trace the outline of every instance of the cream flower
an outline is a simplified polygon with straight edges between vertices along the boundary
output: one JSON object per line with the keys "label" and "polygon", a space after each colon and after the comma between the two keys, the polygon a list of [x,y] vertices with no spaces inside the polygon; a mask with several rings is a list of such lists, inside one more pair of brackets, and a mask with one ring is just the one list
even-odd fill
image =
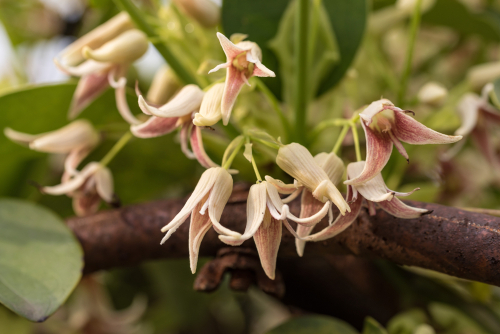
{"label": "cream flower", "polygon": [[219,23],[220,19],[220,6],[216,5],[213,1],[209,0],[173,0],[175,4],[181,8],[185,13],[194,19],[204,27],[208,28],[215,27]]}
{"label": "cream flower", "polygon": [[223,83],[219,83],[210,88],[203,98],[200,108],[199,112],[194,115],[193,123],[197,126],[211,126],[215,124],[220,120],[222,116],[221,111],[221,107],[222,97],[225,85]]}
{"label": "cream flower", "polygon": [[433,82],[429,82],[422,86],[418,93],[418,98],[420,102],[433,106],[439,106],[443,104],[447,97],[448,93],[447,89],[439,83]]}
{"label": "cream flower", "polygon": [[[238,238],[242,235],[232,231],[222,226],[219,222],[221,216],[224,208],[232,192],[233,182],[231,175],[223,168],[219,167],[215,167],[207,170],[203,173],[196,187],[180,212],[176,215],[172,221],[160,230],[167,233],[161,241],[162,245],[191,214],[191,221],[189,235],[189,248],[191,271],[195,273],[199,249],[202,239],[212,225],[218,233]],[[208,214],[205,213],[208,208]]]}
{"label": "cream flower", "polygon": [[226,79],[222,98],[221,109],[223,124],[227,125],[229,121],[230,115],[238,94],[245,83],[249,85],[248,80],[251,76],[266,77],[275,77],[275,73],[267,68],[261,63],[262,57],[262,51],[256,43],[245,41],[240,42],[235,45],[226,37],[220,33],[216,33],[227,58],[227,62],[219,65],[212,69],[209,73],[216,71],[223,68],[227,69]]}

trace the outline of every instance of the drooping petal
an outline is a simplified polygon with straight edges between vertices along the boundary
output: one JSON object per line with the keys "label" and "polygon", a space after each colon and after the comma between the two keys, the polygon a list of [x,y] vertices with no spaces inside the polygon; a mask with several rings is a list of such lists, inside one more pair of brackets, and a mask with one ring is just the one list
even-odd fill
{"label": "drooping petal", "polygon": [[227,63],[223,63],[218,65],[214,68],[207,73],[210,74],[224,68],[227,68],[231,66],[231,62],[225,62]]}
{"label": "drooping petal", "polygon": [[68,181],[55,186],[48,186],[40,188],[41,192],[52,195],[62,195],[74,191],[82,186],[90,176],[96,172],[100,168],[101,168],[100,164],[96,163],[89,163],[85,168],[74,177]]}
{"label": "drooping petal", "polygon": [[457,111],[461,119],[461,124],[460,128],[455,131],[455,135],[467,136],[473,129],[476,125],[478,118],[479,108],[481,104],[481,98],[476,94],[472,93],[468,93],[463,96],[460,100],[457,106]]}
{"label": "drooping petal", "polygon": [[366,142],[366,163],[362,172],[355,178],[345,181],[344,184],[351,185],[357,185],[368,181],[380,173],[388,161],[392,151],[393,144],[388,133],[376,131],[365,125],[364,121],[360,121],[365,132]]}
{"label": "drooping petal", "polygon": [[107,62],[123,64],[131,63],[144,55],[148,49],[149,45],[148,39],[145,33],[137,29],[131,29],[122,33],[118,36],[104,44],[97,49],[93,50],[88,46],[83,47],[82,52],[83,56],[87,59],[92,59],[99,62]]}
{"label": "drooping petal", "polygon": [[196,157],[194,153],[189,149],[189,144],[192,129],[194,125],[191,123],[183,123],[181,127],[180,134],[180,143],[182,152],[183,152],[188,159],[196,159]]}
{"label": "drooping petal", "polygon": [[116,81],[114,78],[113,71],[111,71],[108,76],[109,83],[115,90],[115,98],[118,111],[125,121],[132,125],[138,125],[143,123],[137,119],[132,113],[128,105],[126,97],[126,83],[127,81],[125,77],[121,77]]}
{"label": "drooping petal", "polygon": [[471,132],[471,136],[476,146],[480,151],[489,163],[496,168],[500,167],[500,160],[497,155],[493,144],[491,136],[489,134],[485,125],[481,122],[477,124],[475,129]]}
{"label": "drooping petal", "polygon": [[325,171],[330,179],[334,185],[340,182],[343,176],[344,172],[344,164],[342,160],[333,152],[329,153],[322,152],[314,156],[314,159],[319,166]]}
{"label": "drooping petal", "polygon": [[300,187],[297,189],[291,194],[287,197],[282,199],[282,202],[285,204],[287,204],[291,202],[297,198],[302,192],[304,190],[303,187]]}
{"label": "drooping petal", "polygon": [[433,144],[445,144],[457,142],[458,140],[462,139],[462,136],[451,136],[439,133],[425,126],[408,115],[401,111],[394,111],[395,118],[394,121],[395,125],[392,130],[398,139],[407,143],[416,145]]}
{"label": "drooping petal", "polygon": [[274,77],[276,76],[274,72],[270,70],[259,61],[255,63],[255,66],[252,75],[259,77]]}
{"label": "drooping petal", "polygon": [[342,195],[336,187],[328,180],[324,180],[318,186],[312,193],[314,197],[323,202],[325,198],[329,199],[332,203],[336,205],[342,215],[344,215],[346,211],[350,211],[350,207],[344,199]]}
{"label": "drooping petal", "polygon": [[274,219],[266,209],[263,222],[255,234],[254,239],[261,262],[264,271],[269,278],[274,279],[275,277],[276,261],[282,234],[282,225],[280,221]]}
{"label": "drooping petal", "polygon": [[308,217],[303,217],[299,218],[293,215],[292,213],[288,212],[287,217],[288,219],[292,220],[298,224],[302,226],[314,226],[318,223],[329,213],[331,207],[331,203],[332,202],[328,201],[324,203],[322,203],[322,207],[319,210]]}
{"label": "drooping petal", "polygon": [[10,128],[5,128],[4,131],[4,135],[11,140],[17,143],[28,147],[31,142],[45,135],[45,133],[40,134],[36,135],[29,134],[16,131]]}
{"label": "drooping petal", "polygon": [[[353,186],[357,192],[358,192],[365,198],[370,201],[375,202],[379,202],[383,201],[390,200],[394,197],[394,192],[388,190],[386,185],[380,173],[379,173],[368,181],[364,183]],[[358,162],[350,163],[347,168],[348,179],[356,178],[364,170],[365,166],[365,161],[360,161]]]}
{"label": "drooping petal", "polygon": [[187,218],[191,213],[195,207],[209,192],[213,187],[215,183],[219,176],[220,171],[220,167],[217,168],[211,168],[205,171],[202,175],[198,183],[190,197],[185,204],[181,211],[176,215],[172,221],[161,229],[162,233],[163,232],[169,231],[162,241],[163,244],[170,236]]}
{"label": "drooping petal", "polygon": [[208,156],[204,148],[202,139],[201,128],[195,125],[191,132],[190,141],[194,156],[202,166],[206,168],[219,167],[219,165],[212,161]]}
{"label": "drooping petal", "polygon": [[54,59],[54,63],[58,69],[67,74],[72,76],[81,77],[89,75],[95,73],[99,73],[108,72],[116,65],[112,63],[99,62],[92,60],[87,60],[79,65],[77,66],[66,66],[62,64],[56,59]]}
{"label": "drooping petal", "polygon": [[373,102],[367,107],[359,114],[360,117],[363,121],[360,123],[365,123],[368,127],[371,123],[374,116],[381,112],[385,109],[392,107],[394,107],[394,104],[390,101],[386,99],[382,99]]}
{"label": "drooping petal", "polygon": [[205,93],[196,85],[191,84],[183,87],[176,96],[172,98],[169,102],[159,108],[153,107],[146,102],[142,96],[139,96],[139,106],[144,113],[150,115],[154,115],[160,117],[181,117],[189,114],[196,110],[198,110],[200,106]]}
{"label": "drooping petal", "polygon": [[409,157],[404,147],[400,141],[394,135],[390,129],[387,133],[389,134],[391,140],[398,151],[407,161],[408,163],[409,161]]}
{"label": "drooping petal", "polygon": [[227,125],[229,121],[233,107],[236,101],[236,99],[241,89],[245,82],[241,77],[241,73],[237,69],[230,65],[227,69],[226,79],[222,98],[221,109],[223,124]]}
{"label": "drooping petal", "polygon": [[114,187],[113,177],[111,171],[106,167],[102,166],[94,174],[96,190],[99,195],[102,199],[108,203],[110,203],[113,201]]}
{"label": "drooping petal", "polygon": [[109,87],[108,78],[108,72],[95,72],[90,74],[82,76],[79,81],[76,89],[72,99],[68,114],[68,119],[73,119],[79,115],[85,108],[105,91]]}
{"label": "drooping petal", "polygon": [[[320,210],[323,205],[323,203],[314,198],[312,194],[309,190],[303,190],[301,198],[301,205],[300,218],[308,217],[314,214]],[[315,225],[311,226],[297,225],[297,235],[302,238],[308,236],[314,228]],[[297,253],[301,258],[303,255],[306,241],[296,238],[295,241]]]}
{"label": "drooping petal", "polygon": [[[351,211],[343,216],[339,215],[332,225],[327,227],[321,231],[309,236],[304,238],[307,241],[320,241],[328,239],[333,237],[339,234],[352,224],[357,217],[360,211],[362,204],[362,197],[358,196],[356,200],[350,204]],[[386,203],[391,203],[389,202],[383,202]]]}
{"label": "drooping petal", "polygon": [[75,149],[69,153],[65,160],[64,165],[64,173],[62,177],[62,182],[67,182],[70,178],[78,173],[76,169],[80,163],[84,160],[94,147],[92,146],[83,146],[85,147]]}
{"label": "drooping petal", "polygon": [[209,215],[201,215],[200,212],[202,206],[208,199],[208,193],[195,207],[191,215],[191,219],[189,231],[189,247],[190,267],[193,274],[196,272],[197,263],[200,245],[203,238],[208,231],[212,225],[210,219]]}
{"label": "drooping petal", "polygon": [[272,178],[271,176],[266,175],[265,178],[266,181],[271,184],[277,188],[279,193],[284,194],[290,194],[294,193],[297,189],[297,187],[293,184],[286,184],[280,180]]}
{"label": "drooping petal", "polygon": [[231,176],[228,171],[223,168],[218,168],[218,176],[216,180],[212,190],[210,194],[209,200],[208,211],[210,218],[215,230],[219,233],[237,238],[241,238],[241,234],[230,230],[220,224],[219,221],[222,214],[224,208],[232,192],[233,186],[233,180]]}
{"label": "drooping petal", "polygon": [[152,138],[162,136],[172,132],[177,128],[178,117],[166,118],[159,117],[155,116],[151,116],[147,121],[141,124],[135,125],[131,125],[130,129],[133,135],[139,138]]}
{"label": "drooping petal", "polygon": [[433,212],[425,209],[411,207],[405,204],[397,198],[394,198],[390,201],[385,201],[377,203],[381,208],[392,216],[404,219],[410,219],[417,218],[421,216],[427,214],[431,214],[429,213]]}
{"label": "drooping petal", "polygon": [[229,60],[231,60],[241,53],[245,50],[241,48],[232,43],[228,38],[221,33],[217,31],[217,36],[219,40],[225,54],[229,62]]}

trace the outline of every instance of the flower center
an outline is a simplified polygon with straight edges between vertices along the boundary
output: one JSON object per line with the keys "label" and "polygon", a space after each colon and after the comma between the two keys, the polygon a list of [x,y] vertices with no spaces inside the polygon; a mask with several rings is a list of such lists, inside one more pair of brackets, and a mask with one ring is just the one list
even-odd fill
{"label": "flower center", "polygon": [[244,72],[247,77],[250,77],[253,73],[254,67],[255,65],[247,60],[246,55],[248,51],[244,51],[236,56],[233,61],[232,64],[238,71],[243,72]]}
{"label": "flower center", "polygon": [[393,122],[394,122],[394,111],[389,109],[384,109],[384,110],[377,114],[378,115],[373,116],[372,121],[369,127],[373,130],[375,130],[381,132],[387,132],[391,130]]}

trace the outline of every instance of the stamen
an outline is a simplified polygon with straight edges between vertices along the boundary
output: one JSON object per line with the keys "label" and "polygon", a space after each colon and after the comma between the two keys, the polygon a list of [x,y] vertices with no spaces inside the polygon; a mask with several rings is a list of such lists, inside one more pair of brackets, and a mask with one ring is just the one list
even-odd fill
{"label": "stamen", "polygon": [[199,212],[202,215],[204,215],[209,205],[209,201],[210,197],[209,196]]}

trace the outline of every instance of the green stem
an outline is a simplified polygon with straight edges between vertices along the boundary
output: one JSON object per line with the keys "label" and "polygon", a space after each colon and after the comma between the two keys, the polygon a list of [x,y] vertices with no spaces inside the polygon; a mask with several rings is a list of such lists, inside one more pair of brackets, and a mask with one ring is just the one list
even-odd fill
{"label": "green stem", "polygon": [[285,131],[285,137],[286,135],[285,141],[290,138],[291,132],[291,128],[290,124],[288,120],[285,116],[281,108],[278,100],[275,96],[269,89],[261,80],[254,76],[254,80],[256,83],[257,88],[261,91],[268,100],[272,107],[278,115]]}
{"label": "green stem", "polygon": [[161,39],[151,25],[146,20],[142,12],[133,4],[131,0],[114,0],[115,4],[120,8],[128,13],[130,17],[137,27],[145,33],[150,39],[155,47],[179,78],[181,80],[186,84],[199,84],[197,78],[193,77],[189,71],[181,64],[166,45],[160,41]]}
{"label": "green stem", "polygon": [[241,149],[245,142],[246,141],[242,140],[241,141],[239,144],[231,154],[227,160],[222,167],[227,170],[228,169],[230,168],[233,161],[238,153]]}
{"label": "green stem", "polygon": [[330,127],[349,125],[349,120],[345,119],[329,119],[321,122],[312,130],[311,134],[311,138],[314,140],[321,132]]}
{"label": "green stem", "polygon": [[295,60],[294,64],[295,76],[295,90],[294,88],[295,100],[294,110],[295,112],[295,138],[297,142],[305,144],[306,138],[306,130],[307,92],[308,79],[307,44],[308,31],[309,11],[309,0],[298,0],[295,25]]}
{"label": "green stem", "polygon": [[334,146],[332,150],[333,153],[338,154],[338,152],[345,137],[349,129],[350,125],[349,124],[345,124],[347,125],[344,125]]}
{"label": "green stem", "polygon": [[421,6],[422,0],[417,0],[414,10],[411,22],[410,34],[409,34],[405,65],[402,77],[401,82],[400,90],[398,96],[398,106],[404,109],[407,88],[409,79],[411,72],[411,68],[415,45],[417,33],[419,29],[421,17]]}
{"label": "green stem", "polygon": [[251,162],[256,176],[258,180],[258,181],[262,182],[262,179],[255,162],[255,160],[252,154],[252,157]]}
{"label": "green stem", "polygon": [[116,155],[116,154],[120,152],[123,147],[127,144],[132,137],[133,137],[131,132],[129,131],[124,134],[115,144],[107,154],[101,159],[100,163],[102,166],[106,166]]}
{"label": "green stem", "polygon": [[351,127],[353,135],[354,143],[355,146],[356,158],[358,162],[362,160],[361,157],[359,141],[359,138],[356,124],[352,122]]}

